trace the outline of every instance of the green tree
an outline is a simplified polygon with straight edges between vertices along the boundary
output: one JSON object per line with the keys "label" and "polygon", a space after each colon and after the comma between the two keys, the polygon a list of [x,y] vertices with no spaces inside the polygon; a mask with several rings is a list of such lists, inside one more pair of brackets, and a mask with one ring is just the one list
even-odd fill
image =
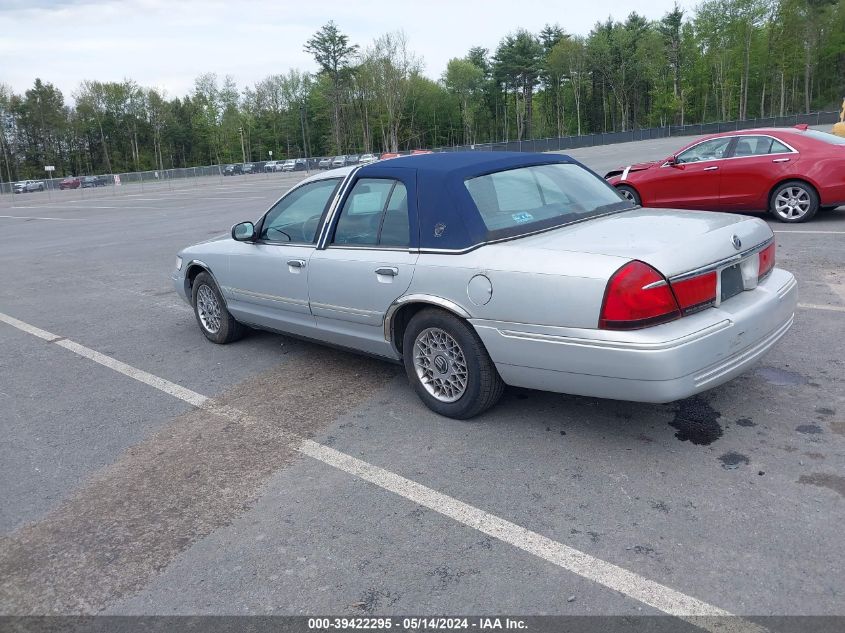
{"label": "green tree", "polygon": [[347,75],[350,60],[357,51],[359,46],[349,44],[349,37],[341,33],[334,21],[330,21],[305,43],[304,50],[312,55],[323,73],[327,74],[331,78],[334,113],[333,125],[334,139],[336,151],[341,151],[342,144],[341,129],[341,103],[342,87]]}

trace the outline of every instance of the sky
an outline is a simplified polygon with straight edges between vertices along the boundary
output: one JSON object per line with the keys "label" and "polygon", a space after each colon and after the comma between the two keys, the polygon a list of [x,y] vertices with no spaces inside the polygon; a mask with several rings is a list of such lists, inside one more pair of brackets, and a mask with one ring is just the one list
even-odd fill
{"label": "sky", "polygon": [[[657,20],[673,7],[675,0],[604,0],[599,2],[540,0],[415,0],[271,0],[262,2],[227,0],[0,0],[0,83],[7,83],[19,94],[31,87],[36,76],[59,87],[68,102],[82,80],[119,81],[129,77],[144,86],[163,89],[169,97],[188,95],[198,74],[214,71],[220,79],[231,74],[242,90],[271,74],[283,73],[292,67],[311,72],[318,70],[311,56],[303,51],[303,44],[326,22],[333,19],[350,40],[364,48],[384,32],[404,30],[411,50],[423,59],[425,75],[438,80],[450,58],[464,56],[471,46],[482,46],[493,51],[503,36],[521,27],[537,33],[546,24],[559,24],[567,33],[586,35],[597,22],[612,17],[620,21],[633,11]],[[696,3],[691,0],[679,0],[679,5],[689,13]]]}

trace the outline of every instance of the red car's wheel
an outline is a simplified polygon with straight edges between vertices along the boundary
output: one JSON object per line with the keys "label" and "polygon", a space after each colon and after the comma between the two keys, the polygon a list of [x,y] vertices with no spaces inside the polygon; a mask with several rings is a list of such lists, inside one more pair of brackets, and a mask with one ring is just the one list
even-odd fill
{"label": "red car's wheel", "polygon": [[796,223],[808,221],[816,214],[819,208],[819,196],[813,187],[804,181],[788,181],[778,186],[771,194],[769,207],[770,211],[778,220],[788,223]]}
{"label": "red car's wheel", "polygon": [[641,206],[641,201],[640,197],[638,193],[633,187],[626,185],[617,185],[616,188],[618,192],[622,195],[622,197],[630,201],[636,205]]}

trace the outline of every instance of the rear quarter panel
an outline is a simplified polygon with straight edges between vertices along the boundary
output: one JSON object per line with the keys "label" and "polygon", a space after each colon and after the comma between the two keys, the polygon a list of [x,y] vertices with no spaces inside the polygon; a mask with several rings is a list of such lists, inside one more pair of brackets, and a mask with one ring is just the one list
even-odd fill
{"label": "rear quarter panel", "polygon": [[[408,294],[428,294],[451,300],[461,306],[475,319],[541,325],[586,328],[596,328],[607,281],[612,274],[628,260],[624,258],[571,252],[554,252],[520,247],[517,239],[506,243],[484,246],[465,254],[440,254],[422,253]],[[492,294],[487,304],[473,303],[468,292],[469,281],[477,275],[483,275],[491,281]]]}

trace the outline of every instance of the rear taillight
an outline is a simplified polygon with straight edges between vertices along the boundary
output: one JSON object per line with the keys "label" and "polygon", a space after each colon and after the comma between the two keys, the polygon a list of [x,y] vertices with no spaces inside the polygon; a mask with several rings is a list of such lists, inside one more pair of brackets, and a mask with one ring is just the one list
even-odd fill
{"label": "rear taillight", "polygon": [[712,271],[690,278],[672,282],[671,286],[680,308],[685,315],[708,307],[715,303],[717,287],[717,280],[718,276],[716,271]]}
{"label": "rear taillight", "polygon": [[632,261],[616,271],[609,281],[606,289],[598,327],[602,329],[623,330],[637,329],[663,323],[679,318],[681,311],[666,279],[652,267],[640,261]]}
{"label": "rear taillight", "polygon": [[776,245],[774,241],[762,251],[758,255],[759,260],[758,273],[758,282],[762,280],[771,272],[775,265],[776,249]]}

